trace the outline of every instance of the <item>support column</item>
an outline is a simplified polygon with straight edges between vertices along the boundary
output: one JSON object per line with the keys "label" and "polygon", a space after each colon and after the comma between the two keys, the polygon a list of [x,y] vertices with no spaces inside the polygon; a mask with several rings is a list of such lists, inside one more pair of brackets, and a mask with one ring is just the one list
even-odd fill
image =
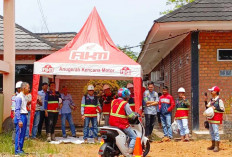
{"label": "support column", "polygon": [[198,46],[199,42],[198,38],[199,36],[199,32],[192,32],[191,37],[191,81],[192,101],[191,105],[192,109],[192,130],[199,130],[199,53]]}
{"label": "support column", "polygon": [[4,16],[3,22],[4,26],[4,61],[8,63],[9,65],[9,73],[7,74],[3,74],[3,84],[4,104],[4,108],[3,119],[5,119],[10,116],[11,106],[11,98],[15,88],[15,0],[4,0],[4,6],[3,4],[4,10],[3,14]]}

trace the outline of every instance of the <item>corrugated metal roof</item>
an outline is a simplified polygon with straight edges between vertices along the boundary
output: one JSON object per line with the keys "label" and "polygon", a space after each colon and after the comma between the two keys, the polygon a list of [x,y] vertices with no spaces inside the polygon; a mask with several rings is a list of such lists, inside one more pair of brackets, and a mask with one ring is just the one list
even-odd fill
{"label": "corrugated metal roof", "polygon": [[[59,47],[46,40],[31,32],[21,26],[16,24],[15,27],[15,46],[16,50],[58,50],[59,48]],[[0,15],[0,50],[3,50],[3,16]]]}
{"label": "corrugated metal roof", "polygon": [[232,19],[232,0],[197,0],[184,6],[160,18],[154,21],[157,22],[161,23],[170,22],[180,22],[199,21],[231,21]]}

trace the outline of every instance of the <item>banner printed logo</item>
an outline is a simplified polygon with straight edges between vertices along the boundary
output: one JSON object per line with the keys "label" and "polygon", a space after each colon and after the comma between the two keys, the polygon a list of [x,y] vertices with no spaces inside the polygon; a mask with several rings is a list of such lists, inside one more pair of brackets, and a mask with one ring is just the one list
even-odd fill
{"label": "banner printed logo", "polygon": [[104,51],[104,49],[99,45],[95,43],[86,43],[76,50],[71,51],[69,58],[69,60],[73,60],[90,61],[104,61],[109,60],[109,55],[110,55],[109,51]]}
{"label": "banner printed logo", "polygon": [[120,74],[127,75],[131,75],[131,71],[129,67],[124,67],[120,70]]}
{"label": "banner printed logo", "polygon": [[53,73],[54,72],[54,68],[50,65],[46,65],[42,68],[42,72],[49,73]]}

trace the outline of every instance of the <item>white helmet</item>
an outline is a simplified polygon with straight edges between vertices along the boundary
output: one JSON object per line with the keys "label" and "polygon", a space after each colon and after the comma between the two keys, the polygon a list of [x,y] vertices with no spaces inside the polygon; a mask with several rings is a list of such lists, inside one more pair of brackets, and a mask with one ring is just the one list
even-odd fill
{"label": "white helmet", "polygon": [[127,88],[133,88],[135,86],[131,83],[128,83],[127,86]]}
{"label": "white helmet", "polygon": [[24,83],[22,81],[18,81],[16,84],[16,87],[14,88],[21,88],[21,84]]}
{"label": "white helmet", "polygon": [[107,84],[106,83],[103,87],[103,90],[105,90],[111,87]]}
{"label": "white helmet", "polygon": [[214,109],[211,107],[210,107],[204,111],[203,115],[210,119],[214,117]]}
{"label": "white helmet", "polygon": [[178,92],[182,92],[185,93],[185,89],[182,87],[178,89]]}
{"label": "white helmet", "polygon": [[94,90],[94,86],[93,85],[89,85],[88,88],[88,90]]}

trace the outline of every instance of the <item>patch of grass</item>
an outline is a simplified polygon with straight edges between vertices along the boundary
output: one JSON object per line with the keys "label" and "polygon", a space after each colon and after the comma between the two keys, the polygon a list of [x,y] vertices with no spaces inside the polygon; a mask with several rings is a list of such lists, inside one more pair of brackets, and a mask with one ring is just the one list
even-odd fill
{"label": "patch of grass", "polygon": [[8,133],[1,133],[0,136],[0,154],[14,154],[14,145],[12,143],[12,133],[10,132]]}
{"label": "patch of grass", "polygon": [[[24,151],[30,154],[42,155],[54,154],[58,154],[60,151],[60,146],[54,144],[50,144],[46,142],[46,136],[44,135],[39,139],[33,140],[31,139],[25,140],[23,150],[24,148]],[[0,134],[0,154],[3,155],[10,155],[14,154],[14,145],[12,142],[12,133],[10,132],[8,133],[4,133]]]}

